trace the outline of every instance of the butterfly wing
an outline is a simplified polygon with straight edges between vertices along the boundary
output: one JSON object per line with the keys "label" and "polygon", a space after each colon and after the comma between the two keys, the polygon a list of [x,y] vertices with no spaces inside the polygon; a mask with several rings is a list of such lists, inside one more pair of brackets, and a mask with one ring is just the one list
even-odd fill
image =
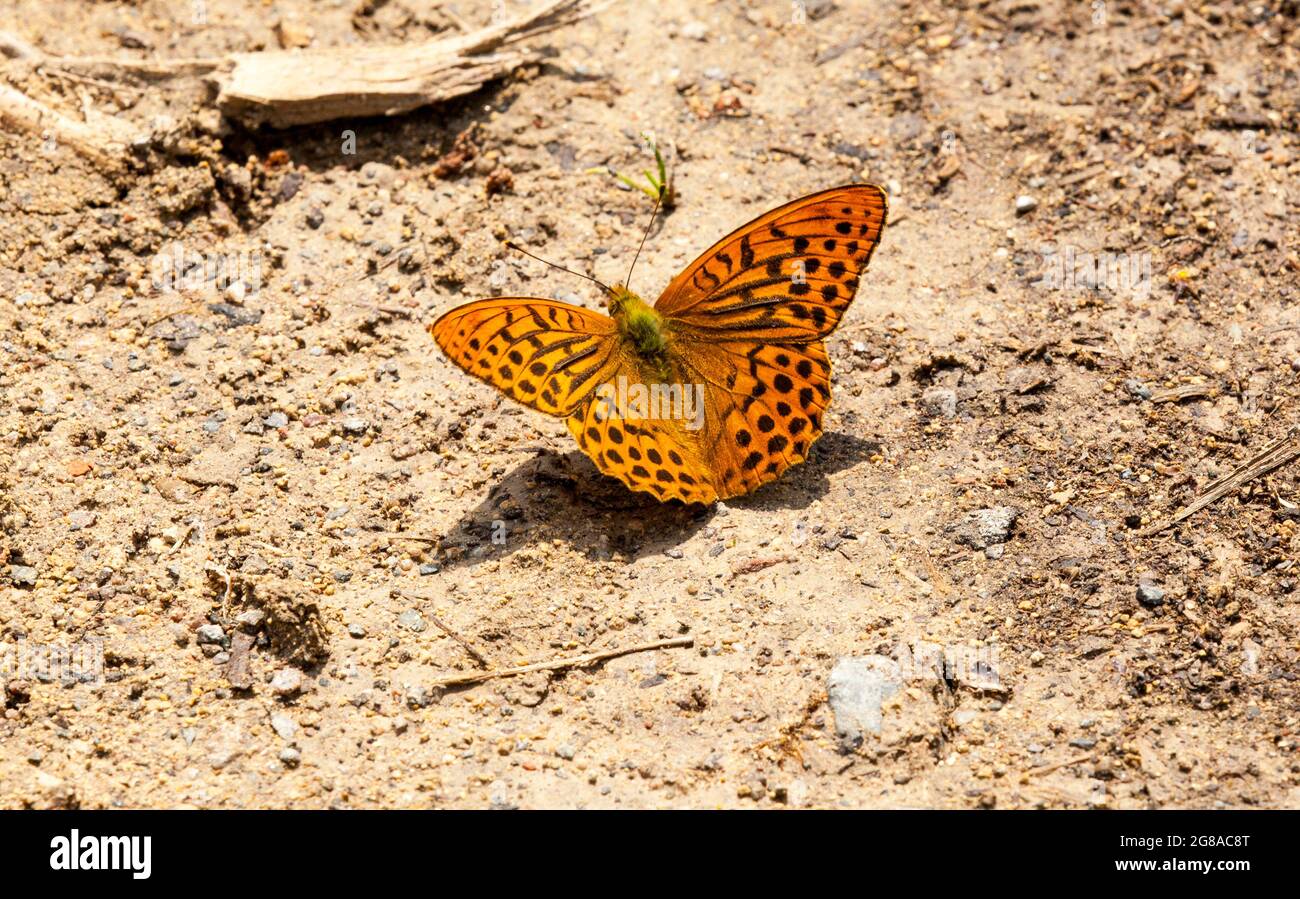
{"label": "butterfly wing", "polygon": [[805,460],[812,445],[822,432],[822,416],[830,400],[830,364],[823,342],[761,343],[747,340],[684,344],[680,355],[693,378],[705,384],[705,422],[703,442],[710,465],[709,482],[721,499],[744,494],[781,476],[786,469]]}
{"label": "butterfly wing", "polygon": [[[618,400],[610,405],[599,392],[589,397],[568,419],[570,432],[603,473],[619,478],[633,490],[649,492],[661,500],[706,503],[744,494],[779,477],[788,468],[803,461],[822,430],[822,416],[830,397],[830,366],[822,342],[760,345],[747,340],[687,345],[672,352],[667,377],[629,359],[616,374]],[[639,414],[633,397],[640,388],[644,397],[656,390],[676,391],[672,407],[653,403]]]}
{"label": "butterfly wing", "polygon": [[821,339],[834,330],[853,299],[886,223],[888,197],[879,186],[862,184],[835,188],[809,195],[771,211],[726,236],[697,259],[670,283],[654,306],[686,338],[797,342]]}
{"label": "butterfly wing", "polygon": [[[618,478],[633,490],[650,493],[660,500],[678,499],[688,503],[711,503],[719,497],[713,484],[702,431],[692,430],[690,420],[668,416],[645,417],[604,412],[598,398],[593,397],[568,419],[569,429],[583,450],[603,473]],[[629,379],[626,383],[629,390],[638,383],[648,388],[651,383]],[[699,397],[692,395],[691,403],[700,402]]]}
{"label": "butterfly wing", "polygon": [[501,298],[470,302],[446,313],[427,329],[438,344],[456,365],[524,404],[550,415],[567,417],[584,402],[600,383],[613,379],[621,363],[615,321],[604,315],[558,301],[532,298]]}

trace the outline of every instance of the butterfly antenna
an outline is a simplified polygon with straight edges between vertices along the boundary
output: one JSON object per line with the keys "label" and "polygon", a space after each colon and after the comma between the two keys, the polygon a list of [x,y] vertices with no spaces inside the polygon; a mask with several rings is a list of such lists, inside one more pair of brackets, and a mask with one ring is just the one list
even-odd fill
{"label": "butterfly antenna", "polygon": [[630,288],[632,273],[652,227],[666,190],[661,186],[656,197],[654,208],[650,220],[644,233],[636,254],[629,269],[624,285]]}
{"label": "butterfly antenna", "polygon": [[542,263],[547,266],[587,280],[591,281],[599,286],[606,292],[612,295],[615,293],[612,288],[595,278],[548,261],[524,249],[511,241],[504,242],[507,247],[513,250],[517,251]]}

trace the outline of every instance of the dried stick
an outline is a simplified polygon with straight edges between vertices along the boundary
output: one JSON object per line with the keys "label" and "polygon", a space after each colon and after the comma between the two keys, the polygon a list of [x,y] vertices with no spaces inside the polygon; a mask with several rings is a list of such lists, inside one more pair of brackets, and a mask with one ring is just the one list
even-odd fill
{"label": "dried stick", "polygon": [[477,649],[463,637],[443,622],[435,615],[431,613],[427,617],[444,633],[455,641],[482,667],[487,668],[490,663]]}
{"label": "dried stick", "polygon": [[45,134],[57,142],[69,145],[107,171],[119,172],[125,169],[127,145],[131,138],[120,121],[110,119],[95,125],[74,120],[7,85],[0,83],[0,121],[10,126],[37,134]]}
{"label": "dried stick", "polygon": [[496,678],[509,677],[545,670],[552,670],[585,666],[625,655],[658,649],[688,647],[693,646],[693,638],[685,637],[634,645],[624,648],[588,654],[504,669],[466,674],[453,675],[435,680],[430,686],[441,687],[475,684]]}
{"label": "dried stick", "polygon": [[455,37],[409,45],[232,54],[233,70],[215,76],[220,89],[216,102],[224,114],[251,126],[263,124],[280,127],[317,123],[340,118],[393,115],[467,94],[536,57],[531,52],[514,47],[519,42],[583,18],[593,11],[585,0],[552,0],[518,18]]}
{"label": "dried stick", "polygon": [[1139,534],[1143,537],[1152,536],[1178,523],[1229,493],[1239,489],[1254,479],[1268,474],[1300,456],[1300,428],[1292,428],[1284,435],[1268,444],[1258,453],[1241,466],[1229,474],[1214,481],[1206,487],[1204,493],[1190,504],[1163,523],[1150,527]]}
{"label": "dried stick", "polygon": [[46,53],[12,32],[0,31],[0,56],[32,63],[42,68],[48,68],[61,75],[61,70],[74,70],[115,73],[126,72],[145,78],[165,78],[192,75],[205,75],[230,63],[224,58],[181,58],[162,60],[138,60],[109,57],[62,57]]}
{"label": "dried stick", "polygon": [[1052,764],[1032,769],[1025,772],[1026,776],[1042,776],[1053,772],[1063,768],[1089,761],[1092,757],[1092,753],[1087,753],[1056,764]]}

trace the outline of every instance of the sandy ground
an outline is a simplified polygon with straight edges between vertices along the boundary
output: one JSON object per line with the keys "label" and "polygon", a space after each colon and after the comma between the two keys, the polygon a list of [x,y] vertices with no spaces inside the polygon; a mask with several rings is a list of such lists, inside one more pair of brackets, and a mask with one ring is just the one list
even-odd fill
{"label": "sandy ground", "polygon": [[[1287,2],[696,2],[624,3],[542,40],[544,60],[460,102],[399,117],[249,134],[214,114],[200,82],[81,81],[9,63],[6,82],[76,117],[84,108],[141,126],[169,116],[171,137],[143,149],[131,174],[110,176],[66,147],[9,130],[0,143],[0,807],[1294,807],[1299,805],[1295,473],[1285,467],[1156,537],[1140,534],[1292,426],[1300,358],[1296,305],[1297,7]],[[831,185],[867,179],[889,187],[892,220],[844,325],[828,340],[836,396],[812,460],[752,495],[709,508],[659,505],[601,477],[558,422],[516,406],[446,362],[423,329],[441,312],[478,297],[524,293],[601,306],[592,286],[506,251],[502,237],[607,281],[622,278],[649,215],[648,200],[589,168],[645,169],[647,129],[669,150],[680,202],[652,231],[633,286],[649,298],[721,234],[779,203]],[[149,59],[276,47],[283,34],[322,47],[415,40],[488,21],[493,3],[208,0],[202,25],[186,3],[2,0],[0,25],[53,54]],[[439,690],[437,678],[682,637],[692,645],[630,654],[599,665]],[[188,265],[226,261],[248,284],[159,279],[179,247]],[[1107,263],[1100,286],[1076,274],[1082,257]],[[937,651],[955,660],[940,678],[926,662]],[[79,648],[73,665],[49,661],[58,646]]]}

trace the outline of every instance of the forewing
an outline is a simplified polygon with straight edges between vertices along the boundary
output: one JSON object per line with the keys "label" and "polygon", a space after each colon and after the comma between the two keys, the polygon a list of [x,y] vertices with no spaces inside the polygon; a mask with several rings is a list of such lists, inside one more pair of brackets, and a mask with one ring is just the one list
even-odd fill
{"label": "forewing", "polygon": [[656,303],[656,310],[684,325],[679,330],[708,331],[717,339],[757,339],[767,341],[795,342],[821,339],[835,329],[857,292],[861,278],[880,239],[887,217],[887,196],[879,186],[863,184],[835,188],[812,194],[771,211],[728,235],[703,254],[672,281]]}
{"label": "forewing", "polygon": [[440,347],[455,364],[522,403],[549,415],[569,416],[618,366],[616,326],[610,317],[565,303],[537,298],[502,298],[471,302],[443,314],[428,330]]}

